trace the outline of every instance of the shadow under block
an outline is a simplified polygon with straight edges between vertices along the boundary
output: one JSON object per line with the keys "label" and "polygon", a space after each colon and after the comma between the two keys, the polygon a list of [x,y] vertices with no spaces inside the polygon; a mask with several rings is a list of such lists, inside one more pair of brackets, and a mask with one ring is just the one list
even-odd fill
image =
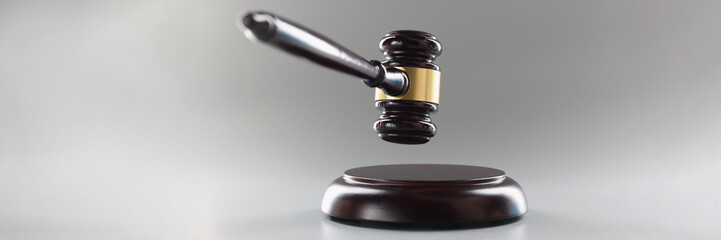
{"label": "shadow under block", "polygon": [[436,164],[405,164],[401,165],[384,165],[363,167],[350,169],[330,184],[325,193],[322,204],[322,211],[334,220],[361,226],[370,226],[386,224],[390,226],[427,228],[446,227],[490,226],[512,222],[527,211],[526,199],[523,191],[518,183],[505,175],[503,171],[491,168],[475,166]]}

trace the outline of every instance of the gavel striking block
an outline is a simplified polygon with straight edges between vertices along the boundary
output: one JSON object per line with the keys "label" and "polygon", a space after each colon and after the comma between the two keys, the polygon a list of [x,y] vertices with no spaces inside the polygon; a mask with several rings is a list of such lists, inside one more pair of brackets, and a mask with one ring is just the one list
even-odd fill
{"label": "gavel striking block", "polygon": [[[453,228],[484,227],[510,223],[518,220],[528,210],[525,196],[519,184],[500,170],[477,166],[442,164],[398,164],[361,167],[348,170],[328,186],[323,198],[321,209],[330,219],[352,225],[371,227],[412,228]],[[367,60],[313,31],[269,13],[253,12],[242,16],[241,20],[248,36],[295,55],[306,58],[321,65],[361,78],[366,85],[375,88],[375,107],[383,112],[374,125],[374,129],[383,140],[403,144],[422,144],[427,142],[436,134],[436,127],[428,116],[438,111],[440,79],[440,67],[432,62],[441,54],[441,44],[432,34],[418,31],[391,31],[380,40],[379,48],[385,57],[385,61]]]}

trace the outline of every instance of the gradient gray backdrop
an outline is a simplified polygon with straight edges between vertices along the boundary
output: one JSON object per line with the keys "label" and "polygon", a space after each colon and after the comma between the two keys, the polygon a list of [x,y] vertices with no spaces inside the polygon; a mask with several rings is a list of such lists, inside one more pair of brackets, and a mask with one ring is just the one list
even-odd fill
{"label": "gradient gray backdrop", "polygon": [[[168,1],[5,1],[0,1],[0,239],[523,239],[720,239],[721,172],[721,1],[481,1],[473,3],[434,1]],[[458,231],[407,232],[359,228],[336,224],[324,218],[319,209],[324,188],[346,168],[391,163],[449,163],[483,165],[502,169],[524,186],[531,210],[522,221],[501,227]],[[381,36],[390,30],[415,29],[435,33],[445,48],[437,61],[443,71],[440,112],[432,117],[440,132],[430,143],[420,146],[395,145],[378,140],[370,126],[380,113],[373,108],[373,92],[358,80],[317,66],[245,39],[234,23],[242,9],[265,9],[305,24],[370,59],[382,58],[376,46]]]}

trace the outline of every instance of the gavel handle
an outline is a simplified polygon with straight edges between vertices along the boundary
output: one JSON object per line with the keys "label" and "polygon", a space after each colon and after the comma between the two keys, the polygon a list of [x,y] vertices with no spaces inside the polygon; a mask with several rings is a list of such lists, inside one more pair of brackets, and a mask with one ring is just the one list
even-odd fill
{"label": "gavel handle", "polygon": [[381,65],[379,61],[369,61],[327,38],[315,32],[300,25],[266,12],[251,12],[241,17],[242,22],[251,36],[263,42],[292,54],[303,57],[326,67],[362,78],[364,83],[369,86],[381,88],[387,94],[395,96],[402,95],[407,90],[409,83],[407,75],[398,69]]}

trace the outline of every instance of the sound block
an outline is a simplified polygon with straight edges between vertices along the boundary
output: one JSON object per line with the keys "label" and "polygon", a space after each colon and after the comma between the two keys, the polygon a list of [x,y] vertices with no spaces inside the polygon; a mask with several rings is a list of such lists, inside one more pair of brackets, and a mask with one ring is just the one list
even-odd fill
{"label": "sound block", "polygon": [[404,164],[402,165],[384,165],[363,167],[350,169],[330,184],[325,193],[322,204],[322,211],[333,220],[352,225],[369,227],[392,228],[460,228],[493,226],[513,222],[519,219],[527,210],[527,202],[523,191],[518,183],[498,169],[476,166],[437,164]]}

